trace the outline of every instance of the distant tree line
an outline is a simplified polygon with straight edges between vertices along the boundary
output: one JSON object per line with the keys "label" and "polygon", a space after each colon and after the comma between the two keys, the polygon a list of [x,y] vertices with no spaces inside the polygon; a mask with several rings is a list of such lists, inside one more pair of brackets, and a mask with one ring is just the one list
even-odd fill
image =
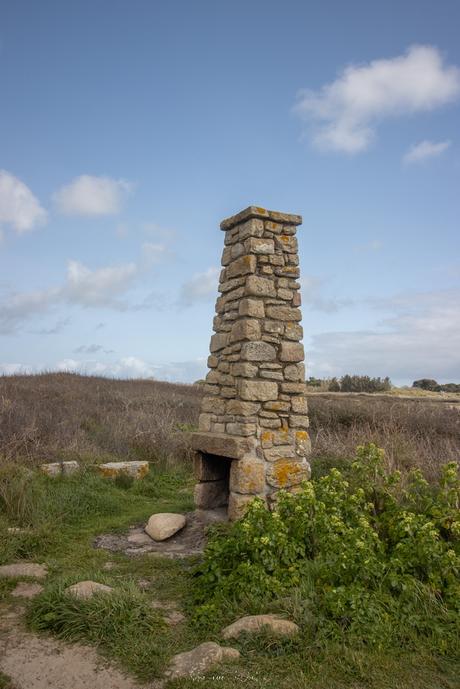
{"label": "distant tree line", "polygon": [[389,377],[382,378],[378,377],[363,376],[346,374],[339,379],[335,377],[327,380],[311,377],[307,382],[308,386],[322,388],[332,392],[382,392],[389,391],[392,386],[391,381]]}
{"label": "distant tree line", "polygon": [[413,382],[412,387],[434,392],[460,392],[460,384],[453,383],[439,384],[436,380],[432,379],[422,378],[424,379],[417,380]]}

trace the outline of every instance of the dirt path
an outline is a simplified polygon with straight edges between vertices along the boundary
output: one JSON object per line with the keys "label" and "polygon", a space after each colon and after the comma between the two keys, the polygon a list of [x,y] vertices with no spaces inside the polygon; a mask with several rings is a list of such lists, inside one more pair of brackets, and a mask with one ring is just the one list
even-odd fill
{"label": "dirt path", "polygon": [[99,657],[96,651],[91,647],[80,644],[70,645],[41,636],[36,636],[23,630],[19,621],[24,609],[17,606],[3,607],[0,611],[0,670],[12,679],[14,689],[79,689],[160,689],[162,682],[142,686]]}

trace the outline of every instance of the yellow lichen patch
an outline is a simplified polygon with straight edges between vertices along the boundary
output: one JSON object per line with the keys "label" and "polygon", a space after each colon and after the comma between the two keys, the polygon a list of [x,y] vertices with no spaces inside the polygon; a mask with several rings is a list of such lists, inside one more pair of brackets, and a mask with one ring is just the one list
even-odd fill
{"label": "yellow lichen patch", "polygon": [[309,435],[307,431],[297,431],[295,435],[297,443],[298,442],[300,442],[305,441],[309,439]]}
{"label": "yellow lichen patch", "polygon": [[273,440],[273,433],[269,431],[263,431],[261,435],[261,440],[265,442],[272,440]]}
{"label": "yellow lichen patch", "polygon": [[297,462],[293,462],[292,459],[282,458],[273,463],[273,464],[270,468],[270,474],[269,479],[271,484],[277,487],[285,487],[300,483],[305,476],[305,469],[303,465]]}
{"label": "yellow lichen patch", "polygon": [[260,213],[265,215],[267,212],[265,208],[260,207],[256,207],[256,212]]}
{"label": "yellow lichen patch", "polygon": [[281,241],[286,244],[288,244],[290,242],[291,238],[289,236],[285,235],[280,235],[280,241]]}

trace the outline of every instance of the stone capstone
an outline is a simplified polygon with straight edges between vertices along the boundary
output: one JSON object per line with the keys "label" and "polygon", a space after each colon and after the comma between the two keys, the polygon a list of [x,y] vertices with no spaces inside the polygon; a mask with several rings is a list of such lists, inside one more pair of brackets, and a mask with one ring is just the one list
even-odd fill
{"label": "stone capstone", "polygon": [[145,527],[145,531],[150,537],[156,541],[163,541],[171,537],[183,528],[186,524],[186,520],[185,515],[173,513],[157,513],[150,517]]}

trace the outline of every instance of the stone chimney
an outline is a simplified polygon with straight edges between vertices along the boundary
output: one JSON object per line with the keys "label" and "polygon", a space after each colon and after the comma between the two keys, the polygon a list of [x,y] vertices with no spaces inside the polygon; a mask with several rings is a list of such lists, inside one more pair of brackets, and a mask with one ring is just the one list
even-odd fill
{"label": "stone chimney", "polygon": [[302,220],[301,216],[281,213],[252,206],[220,223],[225,236],[219,287],[220,295],[217,299],[206,381],[199,420],[199,431],[192,434],[197,482],[195,489],[195,505],[201,509],[228,506],[228,517],[233,520],[240,518],[251,500],[256,496],[272,506],[280,489],[292,491],[311,474],[307,459],[310,449],[305,384],[304,349],[300,341],[303,337],[300,306],[298,249],[296,231]]}

